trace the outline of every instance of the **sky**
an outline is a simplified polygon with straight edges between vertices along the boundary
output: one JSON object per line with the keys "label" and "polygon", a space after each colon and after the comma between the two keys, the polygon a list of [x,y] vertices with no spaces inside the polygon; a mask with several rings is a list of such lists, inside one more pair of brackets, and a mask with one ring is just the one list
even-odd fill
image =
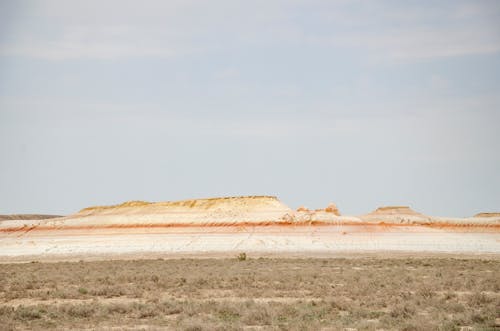
{"label": "sky", "polygon": [[482,211],[500,211],[500,1],[323,1],[319,0],[259,1],[130,1],[0,0],[0,214],[21,213],[69,214],[87,206],[119,203],[129,200],[163,201],[220,196],[251,195],[275,195],[291,207],[321,208],[334,201],[342,214],[361,215],[383,205],[409,205],[416,211],[435,216],[469,216]]}

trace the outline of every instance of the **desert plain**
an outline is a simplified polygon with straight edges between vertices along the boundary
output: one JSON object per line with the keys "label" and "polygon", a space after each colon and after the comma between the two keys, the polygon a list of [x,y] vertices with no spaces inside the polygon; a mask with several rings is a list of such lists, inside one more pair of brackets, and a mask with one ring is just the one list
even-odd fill
{"label": "desert plain", "polygon": [[496,330],[500,325],[500,213],[486,212],[461,218],[427,216],[406,206],[383,206],[363,215],[351,216],[341,215],[335,203],[314,211],[303,207],[293,210],[272,195],[199,199],[155,203],[133,201],[111,206],[88,207],[69,216],[41,215],[0,215],[0,324],[3,329],[48,329],[243,330]]}

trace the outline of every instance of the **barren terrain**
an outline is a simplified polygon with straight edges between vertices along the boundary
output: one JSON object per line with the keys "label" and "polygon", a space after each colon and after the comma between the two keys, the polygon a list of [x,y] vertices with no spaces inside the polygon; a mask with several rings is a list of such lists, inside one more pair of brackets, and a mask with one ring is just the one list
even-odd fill
{"label": "barren terrain", "polygon": [[0,329],[102,329],[241,330],[479,330],[492,329],[500,325],[500,216],[493,212],[462,218],[432,217],[417,212],[406,206],[381,207],[370,213],[358,216],[343,216],[333,203],[322,209],[310,210],[304,207],[294,211],[274,197],[265,196],[200,199],[154,203],[134,201],[111,206],[88,207],[72,215],[55,218],[20,216],[4,217],[0,224]]}

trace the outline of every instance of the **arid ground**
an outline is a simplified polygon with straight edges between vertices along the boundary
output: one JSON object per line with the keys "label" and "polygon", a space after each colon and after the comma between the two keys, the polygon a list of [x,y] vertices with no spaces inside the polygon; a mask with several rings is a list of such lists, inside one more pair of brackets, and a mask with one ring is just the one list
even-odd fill
{"label": "arid ground", "polygon": [[115,205],[85,208],[73,215],[47,219],[30,215],[10,215],[0,222],[0,329],[82,329],[241,330],[471,330],[482,330],[500,327],[500,218],[497,214],[460,218],[427,217],[404,206],[383,207],[362,216],[342,216],[334,204],[318,211],[301,207],[295,212],[273,196],[252,196],[201,199],[154,203],[135,201]]}
{"label": "arid ground", "polygon": [[219,259],[121,260],[112,261],[0,264],[0,328],[5,330],[40,329],[102,329],[241,330],[342,330],[346,328],[362,330],[458,330],[462,327],[470,327],[474,330],[494,330],[500,314],[500,261],[497,256],[487,257],[398,257],[302,258],[260,258],[250,256]]}

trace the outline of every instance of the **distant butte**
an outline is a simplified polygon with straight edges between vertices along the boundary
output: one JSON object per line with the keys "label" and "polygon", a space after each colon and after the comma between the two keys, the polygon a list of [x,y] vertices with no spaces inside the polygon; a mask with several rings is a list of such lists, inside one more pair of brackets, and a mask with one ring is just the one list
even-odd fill
{"label": "distant butte", "polygon": [[479,213],[473,216],[476,217],[500,217],[500,212],[482,212],[480,213]]}

